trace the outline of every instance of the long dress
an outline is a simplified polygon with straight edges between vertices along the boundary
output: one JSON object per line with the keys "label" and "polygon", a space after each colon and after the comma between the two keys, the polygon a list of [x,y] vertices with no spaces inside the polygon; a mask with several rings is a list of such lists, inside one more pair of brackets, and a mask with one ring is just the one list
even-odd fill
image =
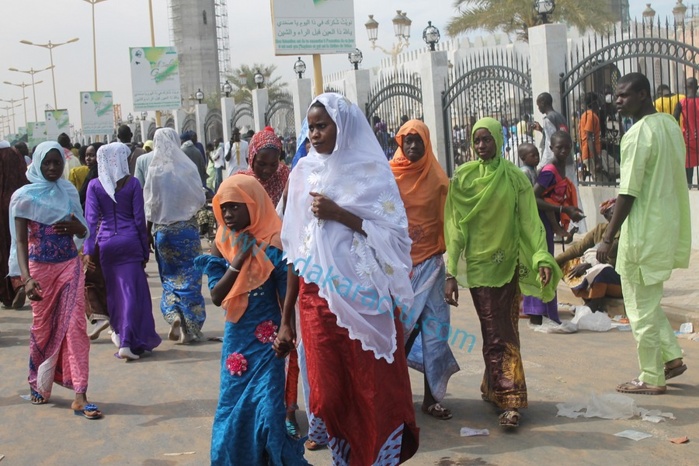
{"label": "long dress", "polygon": [[[110,324],[119,337],[122,347],[130,348],[133,353],[140,354],[144,351],[151,351],[160,344],[161,340],[155,330],[150,291],[142,263],[149,257],[149,249],[143,203],[143,195],[139,182],[131,176],[119,191],[115,192],[116,203],[108,196],[98,178],[90,181],[86,199],[85,214],[91,234],[85,243],[84,254],[94,254],[95,242],[99,243],[99,257],[106,286]],[[95,233],[99,223],[99,233]]]}
{"label": "long dress", "polygon": [[175,318],[179,316],[187,334],[194,342],[203,339],[201,330],[206,318],[205,301],[201,292],[202,280],[202,274],[194,266],[194,259],[202,253],[199,231],[196,219],[188,221],[181,221],[168,225],[154,225],[154,236],[156,257],[163,290],[160,306],[161,311],[167,323],[172,325]]}
{"label": "long dress", "polygon": [[26,164],[22,156],[14,148],[2,148],[0,152],[0,214],[3,220],[0,224],[0,301],[7,307],[11,306],[16,295],[16,290],[22,283],[18,276],[13,280],[8,276],[8,260],[10,255],[11,241],[10,227],[8,222],[10,201],[13,193],[22,186],[28,183],[26,176]]}
{"label": "long dress", "polygon": [[28,220],[28,238],[29,270],[32,277],[41,285],[43,296],[42,301],[32,301],[33,319],[30,334],[29,384],[32,390],[38,393],[46,400],[50,399],[53,383],[72,389],[77,393],[86,393],[88,384],[89,362],[89,341],[86,331],[86,320],[84,316],[84,277],[81,264],[75,244],[70,236],[57,234],[51,226]]}
{"label": "long dress", "polygon": [[[309,464],[303,459],[304,450],[302,441],[293,439],[286,433],[284,396],[285,384],[285,361],[275,356],[272,346],[281,318],[280,304],[286,293],[287,266],[279,249],[269,246],[266,252],[275,267],[269,279],[260,287],[251,291],[248,297],[248,306],[238,322],[226,321],[221,361],[220,394],[212,431],[211,464],[230,466],[283,465],[288,466]],[[225,260],[210,258],[210,263],[224,262],[219,272],[212,272],[216,267],[206,267],[211,289],[226,270]]]}

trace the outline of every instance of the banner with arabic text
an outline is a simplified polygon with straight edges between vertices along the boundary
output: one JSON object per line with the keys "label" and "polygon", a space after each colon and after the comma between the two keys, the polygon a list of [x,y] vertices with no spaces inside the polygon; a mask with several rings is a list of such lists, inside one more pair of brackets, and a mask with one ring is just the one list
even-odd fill
{"label": "banner with arabic text", "polygon": [[132,83],[133,103],[135,111],[144,111],[177,109],[181,107],[181,98],[178,55],[175,47],[137,47],[130,49],[131,77]]}
{"label": "banner with arabic text", "polygon": [[98,92],[84,91],[81,94],[81,117],[83,134],[87,136],[92,135],[111,135],[114,131],[114,120],[113,97],[111,91],[102,91]]}

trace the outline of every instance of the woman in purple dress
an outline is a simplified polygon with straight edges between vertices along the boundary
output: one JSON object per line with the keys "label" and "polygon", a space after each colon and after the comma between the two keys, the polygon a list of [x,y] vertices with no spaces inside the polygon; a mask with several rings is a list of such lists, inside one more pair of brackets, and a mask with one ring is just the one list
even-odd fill
{"label": "woman in purple dress", "polygon": [[149,249],[142,190],[138,181],[129,174],[127,159],[131,151],[125,144],[116,142],[100,147],[97,154],[99,177],[89,183],[86,199],[85,213],[91,235],[84,245],[84,262],[89,269],[92,265],[91,255],[95,249],[95,243],[99,244],[99,257],[105,281],[107,296],[107,304],[111,325],[114,331],[113,341],[119,349],[118,356],[128,361],[138,359],[144,351],[151,351],[161,343],[161,338],[156,334],[149,287],[144,269],[149,257]]}

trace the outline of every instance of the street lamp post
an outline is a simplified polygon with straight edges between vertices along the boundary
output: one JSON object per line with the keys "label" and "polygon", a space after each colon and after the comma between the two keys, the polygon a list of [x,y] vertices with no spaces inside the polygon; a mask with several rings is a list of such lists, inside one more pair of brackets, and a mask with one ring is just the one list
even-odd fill
{"label": "street lamp post", "polygon": [[48,49],[50,53],[50,59],[52,78],[53,89],[54,103],[54,108],[58,110],[57,99],[56,86],[55,82],[54,65],[52,51],[55,48],[64,45],[76,42],[80,39],[78,38],[74,38],[62,43],[53,43],[49,40],[47,44],[37,44],[32,42],[28,40],[21,40],[20,43],[28,45],[31,45]]}
{"label": "street lamp post", "polygon": [[[9,85],[17,86],[22,88],[23,104],[24,116],[25,122],[25,126],[28,121],[26,104],[26,100],[27,98],[25,94],[25,88],[31,86],[32,86],[32,84],[26,83],[23,82],[19,84],[13,83],[6,81],[4,81],[4,84]],[[40,80],[35,84],[39,84],[44,82]]]}
{"label": "street lamp post", "polygon": [[305,72],[307,68],[305,62],[300,58],[302,57],[298,57],[297,61],[295,62],[293,67],[294,71],[298,76],[299,79],[302,79]]}
{"label": "street lamp post", "polygon": [[409,47],[410,30],[412,22],[407,16],[406,12],[397,9],[397,14],[392,20],[394,30],[394,34],[397,40],[393,45],[390,51],[376,44],[378,37],[378,29],[379,23],[374,19],[374,15],[369,15],[369,19],[365,24],[369,40],[372,45],[372,50],[378,49],[390,56],[395,69],[397,66],[397,57],[405,48]]}
{"label": "street lamp post", "polygon": [[53,66],[50,66],[40,70],[35,70],[31,67],[30,70],[21,70],[14,68],[9,68],[10,71],[25,73],[31,75],[32,83],[32,88],[34,107],[35,118],[35,122],[39,121],[38,120],[38,115],[36,98],[35,89],[36,81],[35,83],[34,75],[41,72],[46,71],[53,68]]}
{"label": "street lamp post", "polygon": [[684,5],[682,0],[677,0],[677,2],[673,8],[672,11],[676,26],[680,27],[684,27],[685,15],[688,7]]}
{"label": "street lamp post", "polygon": [[555,4],[554,0],[534,0],[534,9],[539,17],[539,24],[545,24],[549,23],[548,16],[552,14],[555,8]]}
{"label": "street lamp post", "polygon": [[258,69],[254,75],[254,81],[258,89],[262,89],[265,79],[264,81],[264,76]]}
{"label": "street lamp post", "polygon": [[226,80],[222,87],[222,89],[227,99],[230,95],[233,89],[232,90],[232,86],[228,80]]}
{"label": "street lamp post", "polygon": [[201,104],[203,99],[204,99],[204,94],[200,88],[199,88],[195,95],[195,99],[197,100],[199,104]]}
{"label": "street lamp post", "polygon": [[94,74],[94,83],[95,91],[99,90],[98,89],[97,67],[96,48],[96,39],[95,16],[95,5],[102,2],[107,0],[83,0],[86,2],[91,4],[92,10],[92,24],[93,46],[93,52]]}
{"label": "street lamp post", "polygon": [[353,65],[354,70],[358,70],[359,69],[359,65],[362,61],[363,59],[363,55],[360,49],[356,48],[354,50],[348,54],[348,58],[349,62]]}
{"label": "street lamp post", "polygon": [[425,42],[430,47],[430,51],[436,51],[436,45],[439,41],[441,37],[440,32],[436,27],[432,25],[431,21],[428,21],[428,25],[423,31],[423,39]]}
{"label": "street lamp post", "polygon": [[642,13],[643,22],[644,24],[647,28],[652,29],[654,20],[656,13],[654,9],[652,8],[650,3],[647,3],[645,9]]}
{"label": "street lamp post", "polygon": [[[14,108],[20,107],[17,104],[16,106],[13,104],[8,106],[0,108],[0,110],[5,110],[6,112],[6,117],[8,121],[9,133],[17,132],[16,131],[15,117]],[[12,110],[12,115],[11,115],[13,127],[9,127],[10,121],[10,110]],[[6,102],[11,102],[9,101],[3,101]]]}

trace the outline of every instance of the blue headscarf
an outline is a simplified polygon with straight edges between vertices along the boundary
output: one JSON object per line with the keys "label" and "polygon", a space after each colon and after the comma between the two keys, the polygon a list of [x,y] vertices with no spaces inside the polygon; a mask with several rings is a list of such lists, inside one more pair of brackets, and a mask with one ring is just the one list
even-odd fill
{"label": "blue headscarf", "polygon": [[10,216],[9,221],[12,240],[9,264],[9,276],[19,276],[20,272],[17,260],[15,218],[22,218],[48,225],[69,219],[72,213],[87,229],[87,224],[84,217],[77,190],[70,182],[62,178],[54,182],[46,180],[41,171],[41,164],[48,153],[52,150],[57,150],[65,162],[65,155],[62,147],[57,142],[49,141],[39,144],[34,152],[32,163],[27,171],[27,178],[31,183],[18,189],[12,196],[10,203]]}
{"label": "blue headscarf", "polygon": [[293,169],[300,159],[308,155],[307,154],[305,143],[309,136],[308,123],[307,118],[304,118],[302,125],[302,127],[297,139],[297,150],[291,164],[291,169]]}

